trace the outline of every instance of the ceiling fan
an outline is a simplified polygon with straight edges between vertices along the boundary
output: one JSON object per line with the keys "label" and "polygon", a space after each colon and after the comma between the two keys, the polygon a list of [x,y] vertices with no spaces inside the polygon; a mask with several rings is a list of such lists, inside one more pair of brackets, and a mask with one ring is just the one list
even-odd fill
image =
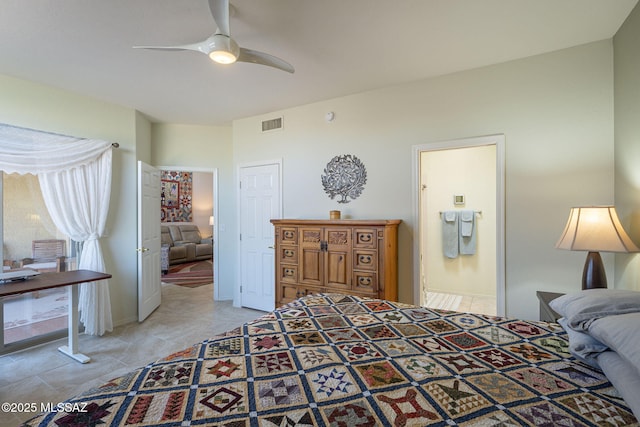
{"label": "ceiling fan", "polygon": [[231,64],[237,61],[242,62],[246,62],[269,66],[291,73],[295,71],[293,66],[287,62],[270,54],[265,53],[241,47],[230,37],[229,20],[229,0],[208,0],[209,7],[213,18],[218,28],[215,33],[203,41],[191,44],[172,46],[133,46],[133,48],[174,51],[175,50],[190,50],[200,52],[206,54],[215,62],[222,64]]}

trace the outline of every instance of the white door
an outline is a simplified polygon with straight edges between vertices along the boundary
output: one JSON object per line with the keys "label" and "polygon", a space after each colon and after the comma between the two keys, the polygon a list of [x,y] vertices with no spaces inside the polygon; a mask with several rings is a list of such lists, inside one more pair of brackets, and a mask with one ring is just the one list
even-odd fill
{"label": "white door", "polygon": [[138,222],[137,226],[138,234],[137,242],[138,264],[138,320],[141,322],[153,312],[161,303],[160,254],[161,239],[160,230],[160,170],[138,160]]}
{"label": "white door", "polygon": [[274,242],[274,228],[269,220],[273,218],[281,218],[280,175],[280,163],[264,164],[266,165],[240,167],[240,262],[241,280],[240,297],[242,306],[267,311],[275,309]]}

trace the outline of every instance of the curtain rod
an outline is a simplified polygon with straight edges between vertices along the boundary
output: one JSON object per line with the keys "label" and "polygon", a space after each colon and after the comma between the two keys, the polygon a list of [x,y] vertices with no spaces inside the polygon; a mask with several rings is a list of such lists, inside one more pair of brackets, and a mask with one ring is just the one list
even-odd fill
{"label": "curtain rod", "polygon": [[119,143],[116,142],[111,144],[113,148],[119,148]]}

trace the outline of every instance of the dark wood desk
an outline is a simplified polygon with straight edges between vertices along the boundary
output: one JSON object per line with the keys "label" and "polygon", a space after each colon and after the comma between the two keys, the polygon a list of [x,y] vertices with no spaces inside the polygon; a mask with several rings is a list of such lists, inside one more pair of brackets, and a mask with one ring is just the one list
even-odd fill
{"label": "dark wood desk", "polygon": [[42,273],[38,276],[34,276],[26,280],[11,282],[0,284],[0,298],[8,296],[61,287],[68,287],[69,303],[68,330],[68,346],[63,346],[59,347],[59,351],[82,363],[90,362],[90,358],[78,352],[78,327],[79,323],[78,308],[78,284],[108,279],[113,277],[109,274],[96,272],[88,270],[74,270],[76,271]]}

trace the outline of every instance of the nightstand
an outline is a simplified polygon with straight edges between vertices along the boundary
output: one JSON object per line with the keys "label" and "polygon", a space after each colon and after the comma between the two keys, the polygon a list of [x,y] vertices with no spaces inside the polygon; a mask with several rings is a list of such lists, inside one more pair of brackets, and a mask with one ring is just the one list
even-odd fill
{"label": "nightstand", "polygon": [[552,300],[559,297],[565,294],[557,293],[541,291],[537,291],[536,294],[538,298],[540,303],[539,307],[539,311],[540,321],[555,322],[562,316],[553,310],[549,305]]}

